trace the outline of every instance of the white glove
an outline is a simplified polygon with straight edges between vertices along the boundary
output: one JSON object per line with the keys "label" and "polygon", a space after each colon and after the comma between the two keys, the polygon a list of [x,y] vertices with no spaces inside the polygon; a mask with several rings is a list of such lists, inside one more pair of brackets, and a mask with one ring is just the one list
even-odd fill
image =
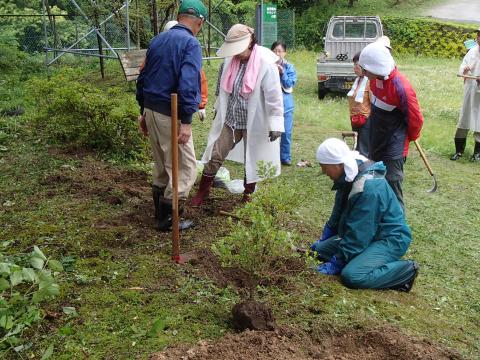
{"label": "white glove", "polygon": [[204,121],[206,117],[206,110],[205,108],[203,109],[199,109],[198,112],[199,119],[202,121]]}

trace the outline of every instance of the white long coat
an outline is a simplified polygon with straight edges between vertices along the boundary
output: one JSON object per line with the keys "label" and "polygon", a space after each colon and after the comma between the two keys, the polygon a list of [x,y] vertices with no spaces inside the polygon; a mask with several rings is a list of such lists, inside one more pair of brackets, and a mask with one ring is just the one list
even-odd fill
{"label": "white long coat", "polygon": [[[276,168],[275,177],[281,174],[280,156],[280,138],[271,143],[268,137],[270,131],[284,132],[283,99],[278,69],[275,63],[278,58],[273,52],[264,47],[258,46],[257,52],[260,57],[261,68],[259,72],[254,91],[250,95],[248,102],[247,133],[247,147],[245,152],[243,139],[230,152],[227,159],[238,162],[245,163],[245,168],[247,183],[257,182],[263,180],[258,174],[258,162],[263,161],[270,164]],[[202,162],[206,163],[210,160],[214,144],[219,137],[225,121],[229,94],[220,87],[219,94],[216,100],[215,107],[217,113],[210,130],[206,149],[202,158]],[[232,58],[226,58],[222,74],[222,79],[225,73]]]}
{"label": "white long coat", "polygon": [[[464,86],[464,98],[459,120],[458,128],[471,130],[476,132],[480,132],[480,88],[478,85],[476,80],[472,79],[466,79]],[[477,45],[468,51],[464,58],[459,70],[459,74],[463,74],[464,68],[468,65],[471,69],[468,75],[480,76],[480,47]]]}

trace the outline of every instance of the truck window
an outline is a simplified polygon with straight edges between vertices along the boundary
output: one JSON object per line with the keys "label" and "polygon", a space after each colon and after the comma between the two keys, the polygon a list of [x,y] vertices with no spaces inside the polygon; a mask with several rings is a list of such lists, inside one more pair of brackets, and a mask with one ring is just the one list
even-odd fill
{"label": "truck window", "polygon": [[332,36],[336,38],[343,38],[344,36],[344,31],[343,22],[337,22],[334,26],[332,33]]}
{"label": "truck window", "polygon": [[345,38],[363,38],[364,36],[365,23],[346,23],[345,34]]}
{"label": "truck window", "polygon": [[377,28],[375,24],[373,23],[367,23],[366,26],[366,30],[365,37],[368,38],[376,38],[377,36]]}
{"label": "truck window", "polygon": [[342,38],[359,39],[364,38],[373,39],[377,37],[378,33],[376,24],[372,22],[367,22],[366,24],[362,22],[338,22],[334,24],[332,32],[332,37],[337,38]]}

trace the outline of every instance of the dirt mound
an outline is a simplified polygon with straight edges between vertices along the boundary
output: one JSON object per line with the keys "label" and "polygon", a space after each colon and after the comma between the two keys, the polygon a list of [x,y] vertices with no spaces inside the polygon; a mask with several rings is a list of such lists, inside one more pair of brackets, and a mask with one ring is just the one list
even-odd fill
{"label": "dirt mound", "polygon": [[241,331],[248,329],[253,330],[273,330],[275,327],[275,321],[271,309],[261,303],[251,300],[247,300],[234,306],[232,310],[233,324],[234,328]]}
{"label": "dirt mound", "polygon": [[459,355],[423,340],[410,337],[393,328],[384,327],[372,330],[352,330],[315,341],[302,332],[290,329],[278,329],[274,331],[247,331],[237,334],[229,334],[215,342],[205,341],[199,341],[194,347],[178,346],[150,356],[150,360],[204,360],[217,359],[268,360],[272,359],[281,360],[336,359],[346,360],[369,359],[421,360],[430,359],[440,360],[445,359],[461,359]]}

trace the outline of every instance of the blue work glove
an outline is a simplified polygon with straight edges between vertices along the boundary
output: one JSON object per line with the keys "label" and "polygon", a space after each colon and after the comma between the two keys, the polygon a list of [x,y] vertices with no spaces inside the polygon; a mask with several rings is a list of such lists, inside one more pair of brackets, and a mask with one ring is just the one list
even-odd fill
{"label": "blue work glove", "polygon": [[310,250],[313,251],[317,251],[316,249],[319,244],[324,241],[332,237],[333,236],[337,235],[337,232],[333,229],[326,223],[323,230],[322,235],[316,242],[311,245],[310,246]]}
{"label": "blue work glove", "polygon": [[342,261],[336,258],[336,256],[332,256],[332,258],[327,262],[323,264],[318,266],[317,271],[320,273],[327,275],[337,275],[341,273],[346,264]]}

